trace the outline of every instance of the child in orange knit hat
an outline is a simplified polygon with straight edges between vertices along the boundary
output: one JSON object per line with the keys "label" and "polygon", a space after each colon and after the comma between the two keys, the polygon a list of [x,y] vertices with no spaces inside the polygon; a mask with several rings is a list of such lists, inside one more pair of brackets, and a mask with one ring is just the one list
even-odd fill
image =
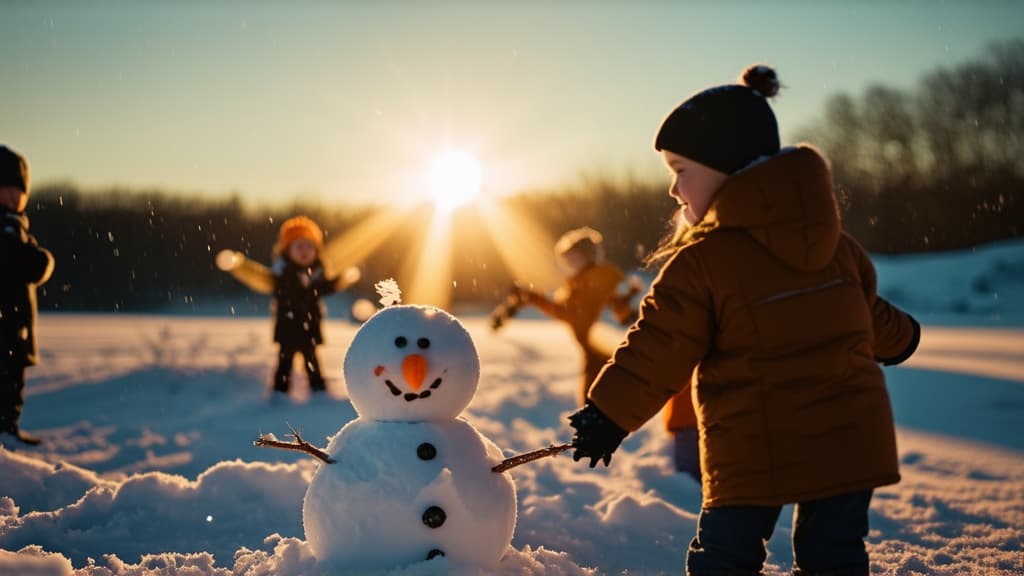
{"label": "child in orange knit hat", "polygon": [[319,257],[323,246],[323,232],[314,221],[304,216],[297,216],[285,221],[280,228],[279,239],[274,249],[274,262],[270,268],[250,260],[240,253],[226,250],[218,253],[216,265],[255,291],[274,295],[273,307],[275,317],[274,340],[280,346],[273,386],[274,392],[287,393],[290,387],[290,375],[295,354],[303,356],[310,387],[313,392],[324,392],[326,387],[315,348],[323,342],[321,323],[324,311],[320,298],[346,288],[358,279],[358,269],[351,268],[342,276],[328,276]]}

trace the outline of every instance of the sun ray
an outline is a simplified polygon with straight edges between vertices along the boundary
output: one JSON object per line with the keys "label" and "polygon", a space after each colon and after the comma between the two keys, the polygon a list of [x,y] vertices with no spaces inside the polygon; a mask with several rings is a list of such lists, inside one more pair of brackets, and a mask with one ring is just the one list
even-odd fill
{"label": "sun ray", "polygon": [[554,239],[537,224],[535,220],[507,203],[480,202],[478,206],[480,215],[484,220],[484,229],[488,231],[503,262],[516,281],[531,284],[543,290],[552,290],[562,281],[553,256]]}
{"label": "sun ray", "polygon": [[409,284],[407,302],[414,304],[428,304],[447,309],[451,306],[452,286],[452,255],[451,212],[435,205],[429,223],[419,243],[421,247],[419,253],[411,251],[403,266],[403,277],[410,279]]}
{"label": "sun ray", "polygon": [[322,260],[334,270],[343,270],[350,265],[357,264],[366,258],[372,253],[400,227],[405,226],[414,214],[412,210],[397,211],[389,209],[380,209],[373,213],[353,227],[331,240],[324,249]]}

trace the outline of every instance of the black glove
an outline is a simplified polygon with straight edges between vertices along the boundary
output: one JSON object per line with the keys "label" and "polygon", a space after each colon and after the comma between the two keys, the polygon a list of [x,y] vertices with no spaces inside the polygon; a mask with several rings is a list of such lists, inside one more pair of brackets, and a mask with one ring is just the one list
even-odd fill
{"label": "black glove", "polygon": [[628,433],[608,418],[594,405],[588,402],[584,407],[569,417],[570,424],[576,431],[571,442],[575,449],[573,453],[574,462],[584,458],[591,458],[590,467],[594,468],[601,459],[607,468],[612,455]]}

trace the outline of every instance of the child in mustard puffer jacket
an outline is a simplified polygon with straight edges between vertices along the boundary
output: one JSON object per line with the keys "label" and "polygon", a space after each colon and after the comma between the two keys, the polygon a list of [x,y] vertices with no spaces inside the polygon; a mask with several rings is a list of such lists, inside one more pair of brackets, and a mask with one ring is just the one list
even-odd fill
{"label": "child in mustard puffer jacket", "polygon": [[689,543],[687,574],[759,574],[766,556],[765,549],[783,505],[796,502],[793,530],[794,574],[869,574],[869,559],[863,542],[868,533],[868,511],[873,489],[900,481],[892,410],[880,364],[899,364],[917,349],[921,329],[913,318],[876,294],[876,272],[865,250],[842,229],[828,162],[814,149],[805,145],[780,150],[777,123],[767,100],[780,89],[774,69],[755,65],[745,72],[742,83],[711,87],[688,98],[666,118],[654,142],[674,178],[669,194],[677,199],[685,223],[662,252],[669,256],[641,305],[640,317],[589,390],[587,405],[569,418],[576,431],[574,458],[607,462],[628,431],[636,431],[691,381],[699,434],[704,499],[695,538]]}

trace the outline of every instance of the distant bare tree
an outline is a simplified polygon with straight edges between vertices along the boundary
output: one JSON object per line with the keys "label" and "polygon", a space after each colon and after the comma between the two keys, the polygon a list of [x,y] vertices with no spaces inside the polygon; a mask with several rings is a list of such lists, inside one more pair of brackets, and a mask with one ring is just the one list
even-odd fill
{"label": "distant bare tree", "polygon": [[830,158],[846,224],[872,250],[891,252],[957,248],[1021,234],[1024,210],[1021,194],[1024,172],[1024,40],[1015,40],[994,45],[980,59],[952,68],[944,68],[926,74],[914,90],[905,91],[874,85],[857,98],[842,94],[830,97],[821,120],[805,129],[802,136],[822,147]]}

